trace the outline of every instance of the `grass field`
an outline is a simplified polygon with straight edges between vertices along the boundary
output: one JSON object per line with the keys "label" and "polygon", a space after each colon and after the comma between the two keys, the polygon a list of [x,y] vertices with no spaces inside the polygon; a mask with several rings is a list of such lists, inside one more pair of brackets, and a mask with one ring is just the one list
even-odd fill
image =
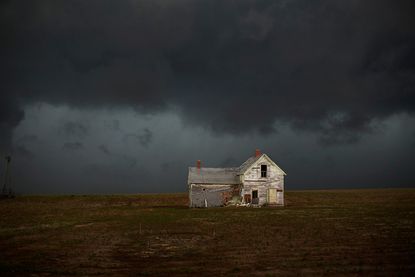
{"label": "grass field", "polygon": [[169,276],[206,275],[212,276],[223,275],[265,276],[284,275],[363,275],[408,276],[415,274],[415,189],[380,189],[376,190],[348,190],[292,191],[286,192],[286,207],[272,208],[235,208],[188,209],[187,194],[100,196],[26,196],[0,201],[0,276],[41,276],[98,275],[112,276],[129,275]]}

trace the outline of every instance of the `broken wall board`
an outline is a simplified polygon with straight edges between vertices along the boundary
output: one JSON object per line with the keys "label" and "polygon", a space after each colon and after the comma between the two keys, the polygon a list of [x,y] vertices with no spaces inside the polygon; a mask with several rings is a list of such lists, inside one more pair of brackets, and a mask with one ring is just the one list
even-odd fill
{"label": "broken wall board", "polygon": [[232,200],[233,196],[240,196],[240,186],[231,184],[227,185],[219,184],[210,184],[206,185],[202,184],[191,184],[189,189],[190,193],[190,207],[213,207],[224,206],[228,201]]}

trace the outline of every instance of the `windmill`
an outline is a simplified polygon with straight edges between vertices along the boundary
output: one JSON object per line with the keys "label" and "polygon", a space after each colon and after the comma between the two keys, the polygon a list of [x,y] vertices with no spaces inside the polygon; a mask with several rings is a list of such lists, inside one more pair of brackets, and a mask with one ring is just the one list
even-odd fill
{"label": "windmill", "polygon": [[5,156],[5,166],[3,183],[2,193],[1,193],[3,197],[12,197],[13,195],[11,188],[11,181],[10,168],[11,156]]}

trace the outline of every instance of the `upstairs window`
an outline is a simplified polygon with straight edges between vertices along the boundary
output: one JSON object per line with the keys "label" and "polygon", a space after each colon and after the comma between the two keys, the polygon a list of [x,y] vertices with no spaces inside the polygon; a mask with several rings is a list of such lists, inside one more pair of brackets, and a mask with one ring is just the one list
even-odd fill
{"label": "upstairs window", "polygon": [[261,177],[267,177],[267,165],[261,165]]}

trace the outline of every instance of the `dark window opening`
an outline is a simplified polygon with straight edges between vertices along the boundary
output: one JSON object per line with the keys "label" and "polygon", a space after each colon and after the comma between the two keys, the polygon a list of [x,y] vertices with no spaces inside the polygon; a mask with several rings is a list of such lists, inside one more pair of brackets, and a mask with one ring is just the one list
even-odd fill
{"label": "dark window opening", "polygon": [[261,165],[261,177],[267,177],[267,165]]}
{"label": "dark window opening", "polygon": [[252,204],[259,204],[258,193],[258,191],[257,190],[253,190],[252,193]]}

